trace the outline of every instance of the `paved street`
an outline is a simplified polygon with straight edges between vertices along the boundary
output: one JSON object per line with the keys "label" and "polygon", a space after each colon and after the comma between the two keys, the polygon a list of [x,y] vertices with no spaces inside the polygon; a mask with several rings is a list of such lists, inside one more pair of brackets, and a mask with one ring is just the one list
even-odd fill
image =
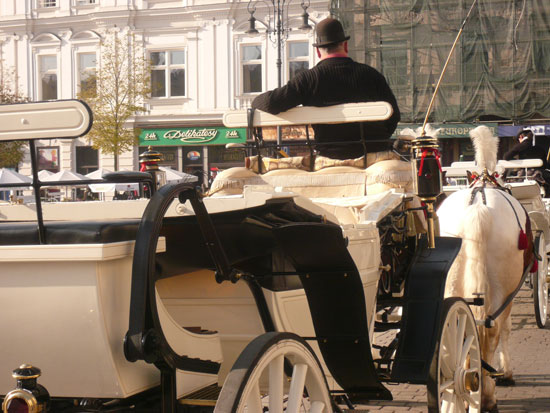
{"label": "paved street", "polygon": [[[497,397],[500,412],[512,413],[539,412],[550,413],[550,325],[543,330],[537,328],[535,320],[533,302],[530,290],[523,288],[514,302],[513,317],[513,330],[511,334],[511,353],[516,385],[512,387],[497,387]],[[378,412],[382,413],[399,412],[412,412],[419,413],[427,411],[426,402],[426,392],[424,386],[402,384],[389,387],[394,397],[394,401],[381,403],[374,405],[362,406],[351,412]]]}

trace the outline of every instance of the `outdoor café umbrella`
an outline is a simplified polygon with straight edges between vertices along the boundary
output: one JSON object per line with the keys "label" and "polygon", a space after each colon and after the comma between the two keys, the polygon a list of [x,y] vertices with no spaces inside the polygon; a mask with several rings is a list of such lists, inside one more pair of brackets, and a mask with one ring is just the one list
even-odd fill
{"label": "outdoor caf\u00e9 umbrella", "polygon": [[[81,174],[68,170],[64,170],[47,177],[42,180],[42,182],[53,182],[72,181],[85,180],[88,178]],[[65,195],[67,198],[67,187],[65,184]]]}
{"label": "outdoor caf\u00e9 umbrella", "polygon": [[[0,171],[0,184],[28,184],[32,183],[32,179],[29,177],[7,168],[2,168]],[[12,196],[14,193],[13,191],[26,189],[29,188],[29,185],[24,185],[20,187],[13,187],[5,188],[6,191],[11,191]],[[0,186],[0,191],[4,190]]]}
{"label": "outdoor caf\u00e9 umbrella", "polygon": [[164,167],[162,166],[158,168],[166,173],[166,182],[172,181],[176,181],[189,182],[197,181],[199,179],[194,175],[189,174],[179,171],[175,170],[169,167]]}
{"label": "outdoor caf\u00e9 umbrella", "polygon": [[38,178],[41,182],[42,181],[46,178],[54,174],[54,173],[48,170],[40,170],[38,173]]}
{"label": "outdoor caf\u00e9 umbrella", "polygon": [[[7,168],[2,168],[0,171],[0,184],[16,184],[20,183],[22,184],[31,183],[32,179],[29,177]],[[26,188],[29,186],[23,186]]]}
{"label": "outdoor caf\u00e9 umbrella", "polygon": [[[92,192],[96,193],[100,193],[120,191],[139,191],[139,183],[100,183],[98,184],[90,184],[89,187]],[[103,178],[103,175],[112,172],[112,171],[105,169],[99,169],[86,175],[90,179],[99,179]],[[128,171],[127,169],[123,169],[120,171]]]}
{"label": "outdoor caf\u00e9 umbrella", "polygon": [[102,179],[104,174],[110,173],[113,171],[104,168],[100,168],[96,170],[89,173],[85,175],[88,179]]}
{"label": "outdoor caf\u00e9 umbrella", "polygon": [[[115,184],[103,184],[89,184],[88,186],[92,192],[102,194],[102,197],[105,192],[113,192],[115,189]],[[100,168],[85,175],[89,179],[102,179],[105,174],[113,172],[110,169]]]}

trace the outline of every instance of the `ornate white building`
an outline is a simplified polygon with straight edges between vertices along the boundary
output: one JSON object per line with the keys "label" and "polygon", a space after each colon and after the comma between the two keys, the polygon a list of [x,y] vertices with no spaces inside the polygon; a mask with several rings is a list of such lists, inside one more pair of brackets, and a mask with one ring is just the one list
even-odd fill
{"label": "ornate white building", "polygon": [[[223,129],[222,116],[225,111],[248,106],[255,95],[278,85],[277,47],[265,30],[265,26],[274,27],[273,6],[268,7],[266,2],[257,2],[254,16],[260,34],[250,35],[245,33],[249,27],[248,1],[196,0],[0,0],[0,59],[4,73],[9,73],[16,91],[34,101],[75,98],[81,86],[95,69],[102,32],[114,28],[133,34],[151,61],[152,97],[146,102],[145,112],[131,121],[134,127],[141,128],[140,145],[119,158],[120,169],[137,170],[139,149],[151,144],[165,154],[166,164],[176,169],[203,174],[212,167],[226,168],[238,162],[238,157],[222,149],[223,138],[235,138],[243,132]],[[313,0],[309,2],[272,0],[284,10],[283,21],[290,29],[283,38],[280,69],[283,85],[298,70],[316,64],[313,42],[313,30],[299,30],[306,5],[311,26],[328,15],[329,0]],[[113,157],[96,153],[84,137],[76,140],[45,140],[38,143],[42,167],[53,171],[67,169],[86,173],[99,168],[114,169]],[[28,158],[19,168],[22,173],[30,174]],[[192,137],[205,137],[202,144]],[[191,137],[186,140],[173,137]]]}

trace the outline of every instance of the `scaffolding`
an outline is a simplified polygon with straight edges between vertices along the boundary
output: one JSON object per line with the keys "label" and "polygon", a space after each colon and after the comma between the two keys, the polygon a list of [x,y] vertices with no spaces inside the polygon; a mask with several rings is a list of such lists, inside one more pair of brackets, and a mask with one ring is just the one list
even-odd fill
{"label": "scaffolding", "polygon": [[[443,79],[429,122],[456,122],[497,121],[517,123],[550,119],[550,1],[532,0],[478,0]],[[349,43],[350,55],[356,60],[373,66],[384,74],[395,94],[402,114],[402,122],[422,123],[436,83],[451,47],[473,0],[332,0],[331,13],[341,19],[351,38]]]}

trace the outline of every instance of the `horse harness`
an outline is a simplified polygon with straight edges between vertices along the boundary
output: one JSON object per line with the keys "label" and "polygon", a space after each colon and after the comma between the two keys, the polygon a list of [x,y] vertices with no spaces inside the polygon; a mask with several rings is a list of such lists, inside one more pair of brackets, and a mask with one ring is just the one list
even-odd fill
{"label": "horse harness", "polygon": [[[481,193],[482,201],[485,206],[487,203],[485,189],[495,189],[508,203],[513,211],[520,230],[519,250],[527,248],[527,237],[522,228],[517,212],[510,201],[501,191],[506,191],[510,194],[510,190],[500,185],[493,176],[488,174],[484,171],[483,175],[469,184],[472,189],[469,205],[473,204],[478,193]],[[531,271],[534,264],[534,259],[540,259],[537,252],[534,250],[534,257],[524,270],[521,280],[515,290],[507,296],[503,303],[494,313],[487,316],[484,322],[484,326],[487,328],[493,327],[495,319],[499,316],[512,301],[519,291],[524,283],[527,276]],[[526,227],[526,231],[530,231],[530,223],[529,216],[523,205],[520,204],[524,210],[527,218]],[[472,188],[472,186],[480,180],[483,185]],[[523,236],[525,239],[525,246],[521,249]],[[491,182],[494,186],[487,187],[487,182]]]}
{"label": "horse harness", "polygon": [[[519,244],[521,244],[522,235],[527,239],[526,235],[521,226],[520,220],[515,209],[510,201],[501,191],[505,191],[511,194],[510,189],[502,186],[498,183],[493,175],[488,175],[486,168],[480,177],[475,177],[475,180],[469,185],[472,190],[469,205],[473,204],[479,192],[482,198],[483,204],[486,205],[487,203],[485,191],[487,182],[491,182],[492,186],[488,188],[497,190],[500,195],[507,201],[513,211],[520,230],[520,240]],[[492,314],[488,315],[484,321],[484,327],[489,328],[494,327],[496,318],[500,316],[505,309],[513,300],[523,285],[528,274],[530,273],[535,261],[531,261],[524,270],[520,281],[515,290],[508,295],[501,306]],[[496,369],[482,359],[482,368],[489,372],[490,376],[497,376],[499,375]],[[530,222],[528,214],[524,207],[520,204],[524,210],[527,218],[526,225],[526,231],[530,231]],[[536,251],[534,251],[534,259],[540,259]],[[479,181],[481,181],[481,186],[472,187]],[[527,248],[526,244],[523,249]]]}

